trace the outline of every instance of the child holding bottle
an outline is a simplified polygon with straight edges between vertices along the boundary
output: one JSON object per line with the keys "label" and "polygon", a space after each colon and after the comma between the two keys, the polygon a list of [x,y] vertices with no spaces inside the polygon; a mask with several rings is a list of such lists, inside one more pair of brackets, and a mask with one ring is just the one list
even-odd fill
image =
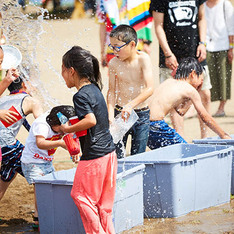
{"label": "child holding bottle", "polygon": [[115,148],[112,137],[109,130],[109,126],[108,113],[106,103],[101,91],[102,86],[98,60],[88,51],[78,46],[74,46],[64,54],[62,61],[62,75],[68,88],[76,87],[78,91],[73,98],[74,105],[76,114],[80,121],[78,123],[69,126],[68,124],[61,125],[62,131],[68,133],[81,131],[87,129],[87,135],[80,138],[82,153],[80,161],[77,167],[72,190],[71,195],[80,213],[86,233],[115,233],[112,218],[112,210],[114,202],[116,184],[117,164],[117,157],[115,152]]}
{"label": "child holding bottle", "polygon": [[[28,138],[27,138],[21,159],[21,164],[23,173],[26,179],[29,184],[34,184],[34,179],[38,177],[46,175],[50,173],[54,172],[53,161],[55,153],[58,147],[67,148],[63,139],[62,138],[64,134],[61,128],[61,124],[59,119],[57,115],[59,112],[68,118],[75,116],[74,107],[67,105],[61,105],[55,107],[50,111],[45,112],[45,113],[40,115],[33,123],[30,129]],[[34,221],[33,228],[38,230],[38,214],[37,207],[35,190],[34,189],[35,206],[35,210],[33,219]]]}

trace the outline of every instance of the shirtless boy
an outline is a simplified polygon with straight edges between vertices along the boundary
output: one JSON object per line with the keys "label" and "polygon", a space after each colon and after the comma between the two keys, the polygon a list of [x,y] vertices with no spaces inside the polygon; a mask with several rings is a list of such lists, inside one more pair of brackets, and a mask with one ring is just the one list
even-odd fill
{"label": "shirtless boy", "polygon": [[173,129],[168,126],[164,120],[164,117],[174,109],[179,115],[183,116],[187,111],[192,104],[193,104],[198,114],[204,123],[216,133],[223,139],[231,139],[229,135],[222,130],[211,116],[206,110],[201,102],[201,98],[198,92],[201,88],[203,81],[203,69],[196,59],[191,57],[189,57],[182,60],[178,68],[174,79],[168,79],[159,85],[159,87],[155,90],[154,94],[150,103],[150,131],[149,136],[148,145],[150,149],[154,149],[165,146],[178,143],[186,143],[186,141]]}
{"label": "shirtless boy", "polygon": [[[110,32],[110,42],[109,46],[113,51],[116,57],[111,60],[109,64],[109,89],[107,95],[107,103],[110,123],[112,122],[115,116],[121,112],[122,114],[122,118],[127,119],[130,115],[133,109],[134,109],[139,118],[138,120],[123,138],[124,145],[126,145],[128,135],[131,134],[132,136],[131,155],[135,154],[145,152],[147,144],[149,131],[149,110],[147,100],[153,93],[154,87],[154,83],[152,73],[152,67],[149,55],[143,52],[139,52],[136,48],[137,42],[137,35],[135,30],[131,26],[125,25],[120,25]],[[116,147],[118,159],[123,156],[120,147],[120,142]]]}

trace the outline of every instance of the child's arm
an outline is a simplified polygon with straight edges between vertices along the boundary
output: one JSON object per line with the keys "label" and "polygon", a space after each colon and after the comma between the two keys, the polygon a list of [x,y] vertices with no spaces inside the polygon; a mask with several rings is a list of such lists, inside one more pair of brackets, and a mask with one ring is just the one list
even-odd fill
{"label": "child's arm", "polygon": [[24,100],[22,106],[23,110],[25,114],[26,115],[27,115],[31,113],[33,114],[34,118],[36,118],[42,114],[43,113],[43,109],[39,101],[39,100],[36,99],[30,96],[27,96]]}
{"label": "child's arm", "polygon": [[61,130],[65,133],[69,133],[82,131],[90,128],[96,125],[96,118],[94,114],[92,113],[88,113],[90,114],[85,115],[85,117],[77,123],[73,125],[68,125],[68,123],[64,124],[61,125]]}
{"label": "child's arm", "polygon": [[13,81],[18,77],[19,77],[19,73],[17,69],[13,68],[12,68],[8,70],[6,75],[4,79],[0,82],[0,97],[6,89],[11,83]]}
{"label": "child's arm", "polygon": [[190,95],[190,97],[191,99],[197,112],[201,118],[204,123],[223,139],[231,139],[231,137],[226,133],[224,131],[216,122],[211,115],[207,112],[202,103],[201,100],[199,93],[195,90]]}
{"label": "child's arm", "polygon": [[47,140],[46,140],[44,136],[38,135],[36,137],[36,144],[39,149],[47,150],[52,149],[59,147],[63,147],[65,150],[66,148],[65,142],[62,139],[53,141]]}
{"label": "child's arm", "polygon": [[147,99],[153,94],[154,88],[154,82],[153,78],[152,67],[150,57],[146,54],[144,53],[142,58],[141,59],[142,70],[144,83],[145,83],[145,87],[139,95],[128,103],[128,104],[123,107],[122,114],[122,116],[124,119],[127,113],[128,117],[128,118],[131,113],[132,109],[133,109],[138,105],[143,102]]}
{"label": "child's arm", "polygon": [[180,116],[184,116],[191,106],[192,105],[192,101],[189,99],[187,99],[184,103],[175,108],[175,110]]}
{"label": "child's arm", "polygon": [[114,110],[116,102],[116,81],[115,70],[112,64],[112,62],[110,62],[109,65],[109,87],[107,93],[107,105],[109,117],[109,122],[112,123],[114,119]]}

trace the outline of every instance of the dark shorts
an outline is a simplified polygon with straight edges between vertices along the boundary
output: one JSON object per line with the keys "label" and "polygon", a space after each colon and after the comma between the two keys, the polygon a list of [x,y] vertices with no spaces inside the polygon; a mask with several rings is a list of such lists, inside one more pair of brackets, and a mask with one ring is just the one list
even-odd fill
{"label": "dark shorts", "polygon": [[0,172],[1,178],[3,181],[7,182],[11,181],[14,177],[17,172],[23,176],[24,176],[22,171],[21,164],[21,157],[24,146],[17,140],[15,144],[2,147],[2,163]]}
{"label": "dark shorts", "polygon": [[160,121],[151,121],[150,124],[150,129],[148,141],[148,147],[152,150],[158,148],[163,147],[174,144],[183,143],[187,143],[180,135],[163,120],[158,120]]}

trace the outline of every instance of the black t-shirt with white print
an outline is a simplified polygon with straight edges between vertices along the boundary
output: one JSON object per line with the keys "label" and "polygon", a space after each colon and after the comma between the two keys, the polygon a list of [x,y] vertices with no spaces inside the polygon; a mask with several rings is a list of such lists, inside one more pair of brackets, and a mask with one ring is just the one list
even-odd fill
{"label": "black t-shirt with white print", "polygon": [[90,113],[94,113],[96,120],[96,125],[88,130],[86,136],[80,137],[81,148],[82,150],[82,155],[81,160],[89,160],[98,158],[104,156],[109,153],[115,150],[115,146],[111,135],[109,129],[109,123],[107,107],[105,100],[101,92],[97,86],[93,84],[89,84],[82,87],[73,97],[73,101],[75,109],[76,114],[80,120],[84,118],[84,116]]}
{"label": "black t-shirt with white print", "polygon": [[[198,16],[199,6],[203,4],[206,0],[151,0],[150,8],[150,12],[154,11],[164,13],[164,29],[168,42],[170,48],[177,58],[179,63],[182,58],[189,57],[196,57],[196,50],[199,43]],[[160,47],[160,67],[165,67],[165,60],[164,53]]]}

